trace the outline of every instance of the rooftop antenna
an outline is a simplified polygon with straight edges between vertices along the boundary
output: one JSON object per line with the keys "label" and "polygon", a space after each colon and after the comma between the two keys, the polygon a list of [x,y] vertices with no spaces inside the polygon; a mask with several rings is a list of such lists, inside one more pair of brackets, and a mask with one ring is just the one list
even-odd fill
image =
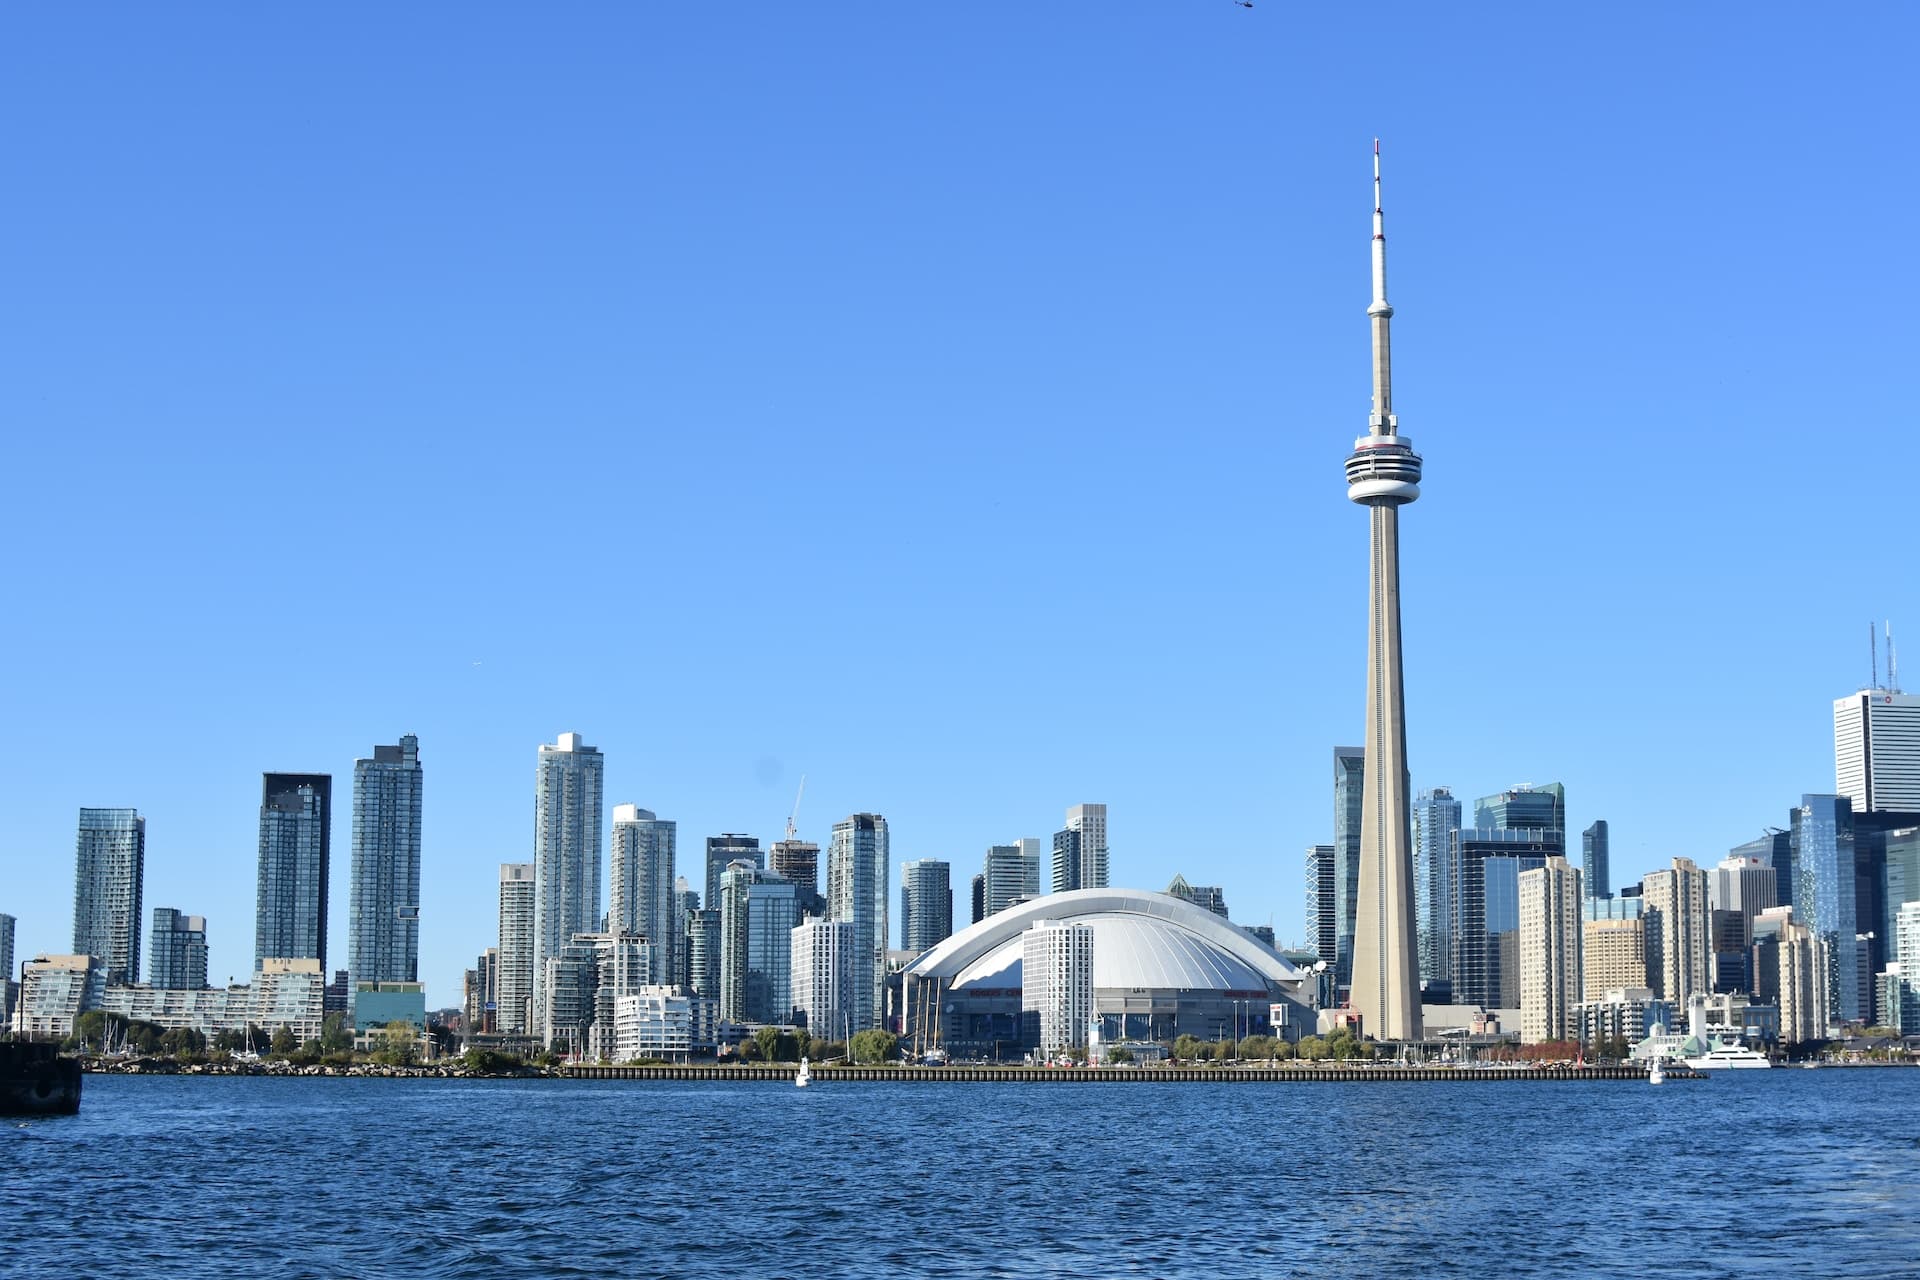
{"label": "rooftop antenna", "polygon": [[1879,685],[1877,654],[1877,635],[1870,621],[1869,626],[1871,674],[1869,689],[1877,689]]}
{"label": "rooftop antenna", "polygon": [[1886,624],[1886,634],[1888,653],[1888,682],[1889,692],[1896,694],[1900,693],[1900,689],[1897,674],[1897,659],[1895,643],[1889,619]]}

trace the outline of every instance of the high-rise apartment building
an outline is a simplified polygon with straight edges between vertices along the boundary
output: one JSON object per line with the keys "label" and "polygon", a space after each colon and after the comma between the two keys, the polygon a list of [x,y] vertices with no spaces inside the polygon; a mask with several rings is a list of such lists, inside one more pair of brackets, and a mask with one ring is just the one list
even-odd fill
{"label": "high-rise apartment building", "polygon": [[1641,895],[1614,897],[1588,897],[1583,905],[1582,960],[1585,999],[1589,1002],[1603,1001],[1610,990],[1648,988],[1647,947]]}
{"label": "high-rise apartment building", "polygon": [[375,745],[373,757],[355,760],[348,949],[349,982],[417,982],[420,911],[422,772],[416,736],[408,734],[393,745]]}
{"label": "high-rise apartment building", "polygon": [[1827,1038],[1833,1015],[1828,999],[1833,986],[1833,960],[1826,940],[1818,930],[1787,917],[1779,920],[1775,934],[1777,953],[1776,997],[1779,1009],[1781,1041],[1790,1044]]}
{"label": "high-rise apartment building", "polygon": [[1854,813],[1883,811],[1920,812],[1920,695],[1903,694],[1884,689],[1869,689],[1834,701],[1836,793],[1849,799]]}
{"label": "high-rise apartment building", "polygon": [[1862,966],[1858,934],[1855,841],[1851,800],[1845,795],[1806,795],[1790,815],[1790,840],[1795,877],[1792,907],[1796,916],[1816,933],[1823,944],[1829,968],[1824,1013],[1837,1020],[1859,1020],[1865,1013],[1860,977]]}
{"label": "high-rise apartment building", "polygon": [[469,1035],[478,1034],[492,1035],[498,1033],[498,947],[486,948],[477,958],[475,967],[465,973],[463,1008]]}
{"label": "high-rise apartment building", "polygon": [[1578,1033],[1577,1006],[1585,999],[1582,962],[1581,875],[1562,855],[1548,858],[1543,866],[1519,874],[1519,984],[1522,1042],[1527,1044],[1563,1040]]}
{"label": "high-rise apartment building", "polygon": [[890,859],[887,822],[880,814],[863,813],[850,816],[834,824],[829,854],[827,897],[829,918],[853,924],[857,972],[853,997],[854,1030],[863,1030],[878,1026],[885,1009],[886,949],[889,933],[887,920]]}
{"label": "high-rise apartment building", "polygon": [[1224,919],[1229,917],[1223,888],[1219,886],[1195,885],[1188,882],[1183,875],[1176,875],[1165,891],[1167,895],[1178,898],[1210,911]]}
{"label": "high-rise apartment building", "polygon": [[1688,858],[1674,858],[1670,869],[1649,873],[1642,879],[1649,987],[1659,996],[1683,1008],[1691,996],[1711,993],[1710,940],[1706,873]]}
{"label": "high-rise apartment building", "polygon": [[502,1034],[529,1034],[537,1029],[532,1019],[533,990],[535,983],[535,867],[531,864],[501,864],[499,870],[499,925],[496,988],[496,1025]]}
{"label": "high-rise apartment building", "polygon": [[318,959],[325,972],[330,864],[331,776],[326,774],[266,773],[263,777],[260,817],[256,908],[255,971],[265,959]]}
{"label": "high-rise apartment building", "polygon": [[796,1021],[802,1021],[816,1039],[844,1039],[852,1022],[853,979],[856,970],[853,927],[850,922],[809,919],[796,926],[791,933],[791,966],[792,1000]]}
{"label": "high-rise apartment building", "polygon": [[16,971],[14,961],[16,918],[8,913],[0,913],[0,1031],[11,1024],[15,994],[13,976]]}
{"label": "high-rise apartment building", "polygon": [[689,974],[690,945],[687,930],[690,914],[701,909],[701,891],[692,888],[685,876],[675,876],[673,898],[675,916],[674,931],[676,942],[672,964],[672,983],[691,989]]}
{"label": "high-rise apartment building", "polygon": [[991,846],[986,852],[984,866],[985,915],[995,915],[1018,902],[1040,895],[1040,858],[1037,849],[1029,851],[1023,841],[1012,844]]}
{"label": "high-rise apartment building", "polygon": [[1358,884],[1365,771],[1365,750],[1359,747],[1335,747],[1334,752],[1334,906],[1336,917],[1335,950],[1328,956],[1337,988],[1346,988],[1350,982]]}
{"label": "high-rise apartment building", "polygon": [[721,879],[720,1019],[734,1023],[785,1024],[791,1020],[792,1007],[790,967],[793,929],[799,922],[796,887],[742,859],[726,868]]}
{"label": "high-rise apartment building", "polygon": [[112,985],[138,983],[140,972],[140,940],[144,861],[145,821],[134,809],[80,809],[75,863],[74,953],[93,956],[101,962],[105,983]]}
{"label": "high-rise apartment building", "polygon": [[705,863],[706,889],[703,901],[708,908],[719,909],[722,876],[734,861],[747,861],[757,869],[767,869],[766,856],[757,837],[736,833],[725,833],[705,838]]}
{"label": "high-rise apartment building", "polygon": [[1065,828],[1053,837],[1053,892],[1108,887],[1107,804],[1079,804],[1067,809]]}
{"label": "high-rise apartment building", "polygon": [[579,733],[561,733],[555,744],[540,744],[537,755],[534,872],[534,1027],[547,1026],[544,1006],[546,961],[575,935],[600,931],[600,863],[602,840],[604,758],[599,750],[586,744]]}
{"label": "high-rise apartment building", "polygon": [[1582,833],[1582,862],[1583,880],[1589,897],[1603,898],[1611,896],[1609,829],[1606,820],[1596,820]]}
{"label": "high-rise apartment building", "polygon": [[825,900],[819,889],[818,864],[820,848],[818,844],[789,837],[771,844],[768,853],[768,868],[776,875],[795,885],[797,898],[803,919],[809,916],[825,916]]}
{"label": "high-rise apartment building", "polygon": [[1895,917],[1894,965],[1898,970],[1888,1013],[1892,1016],[1887,1020],[1905,1035],[1920,1032],[1920,900],[1909,900],[1900,906]]}
{"label": "high-rise apartment building", "polygon": [[1083,922],[1037,922],[1022,935],[1022,1014],[1036,1025],[1038,1047],[1048,1056],[1087,1044],[1089,1026],[1093,1017],[1093,927]]}
{"label": "high-rise apartment building", "polygon": [[1448,978],[1448,928],[1453,912],[1450,850],[1453,833],[1461,827],[1462,806],[1446,787],[1439,787],[1417,793],[1413,807],[1416,910],[1420,978],[1423,984],[1444,981]]}
{"label": "high-rise apartment building", "polygon": [[208,961],[205,917],[185,915],[170,907],[156,907],[153,912],[148,983],[154,988],[172,990],[201,990],[208,986]]}
{"label": "high-rise apartment building", "polygon": [[633,804],[619,804],[613,810],[610,874],[611,901],[608,932],[642,935],[651,945],[648,985],[671,985],[680,981],[675,965],[680,948],[679,930],[684,914],[674,895],[677,825]]}
{"label": "high-rise apartment building", "polygon": [[902,863],[902,893],[901,948],[917,955],[928,951],[952,934],[952,895],[950,885],[950,863],[935,859],[918,859]]}
{"label": "high-rise apartment building", "polygon": [[984,872],[975,874],[971,881],[971,923],[977,923],[984,919],[987,913],[986,906],[986,877]]}
{"label": "high-rise apartment building", "polygon": [[1338,908],[1336,898],[1336,883],[1338,872],[1337,846],[1329,844],[1309,846],[1306,852],[1306,922],[1309,934],[1309,944],[1318,959],[1326,963],[1331,971],[1338,948]]}
{"label": "high-rise apartment building", "polygon": [[722,914],[720,907],[689,910],[684,918],[684,938],[685,972],[682,984],[697,995],[715,1002],[716,1008],[721,996]]}

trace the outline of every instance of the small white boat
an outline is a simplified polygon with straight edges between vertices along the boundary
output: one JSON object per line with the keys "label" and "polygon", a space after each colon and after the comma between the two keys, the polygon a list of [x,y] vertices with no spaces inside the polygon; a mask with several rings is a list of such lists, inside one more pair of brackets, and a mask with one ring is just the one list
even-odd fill
{"label": "small white boat", "polygon": [[796,1086],[804,1088],[809,1086],[811,1082],[811,1075],[808,1060],[803,1057],[799,1065],[794,1081]]}

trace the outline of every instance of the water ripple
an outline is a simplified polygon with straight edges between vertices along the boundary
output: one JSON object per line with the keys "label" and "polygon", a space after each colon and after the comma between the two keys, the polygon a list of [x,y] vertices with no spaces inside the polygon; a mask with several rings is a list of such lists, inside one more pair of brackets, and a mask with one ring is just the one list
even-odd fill
{"label": "water ripple", "polygon": [[1920,1071],[1774,1071],[1652,1090],[1626,1082],[1505,1085],[1035,1086],[746,1085],[91,1077],[82,1116],[0,1127],[9,1239],[0,1271],[68,1275],[111,1234],[115,1271],[243,1276],[547,1276],[966,1277],[1227,1275],[1292,1280],[1336,1269],[1351,1274],[1594,1276],[1700,1266],[1759,1274],[1910,1274],[1920,1241]]}

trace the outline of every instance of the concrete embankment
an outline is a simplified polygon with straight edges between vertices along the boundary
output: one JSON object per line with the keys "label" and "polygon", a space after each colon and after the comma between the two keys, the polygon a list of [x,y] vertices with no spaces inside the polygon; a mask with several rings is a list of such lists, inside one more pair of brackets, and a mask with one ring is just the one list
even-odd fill
{"label": "concrete embankment", "polygon": [[[1477,1068],[1385,1066],[1253,1067],[1202,1069],[1112,1067],[1063,1069],[983,1066],[923,1067],[919,1066],[819,1067],[810,1067],[815,1082],[868,1081],[947,1083],[1120,1083],[1245,1084],[1361,1082],[1433,1082],[1460,1083],[1578,1081],[1646,1081],[1645,1069],[1621,1066],[1530,1068]],[[724,1067],[667,1065],[598,1066],[573,1064],[559,1069],[559,1075],[580,1080],[652,1080],[722,1082],[791,1082],[797,1069],[791,1064]],[[1705,1078],[1684,1068],[1668,1067],[1668,1080]]]}

